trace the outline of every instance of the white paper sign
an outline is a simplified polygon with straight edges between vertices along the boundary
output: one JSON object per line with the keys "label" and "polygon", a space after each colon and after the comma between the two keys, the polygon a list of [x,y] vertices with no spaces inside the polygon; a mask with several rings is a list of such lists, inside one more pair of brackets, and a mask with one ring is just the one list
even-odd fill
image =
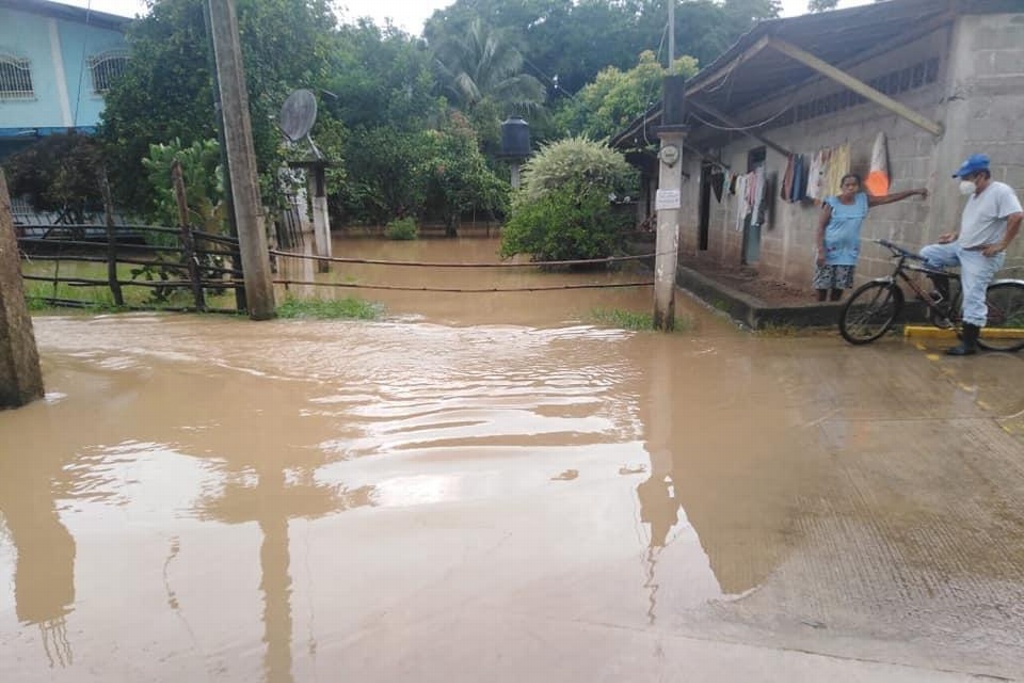
{"label": "white paper sign", "polygon": [[658,189],[656,195],[656,210],[672,210],[681,208],[681,192],[678,190],[668,190]]}

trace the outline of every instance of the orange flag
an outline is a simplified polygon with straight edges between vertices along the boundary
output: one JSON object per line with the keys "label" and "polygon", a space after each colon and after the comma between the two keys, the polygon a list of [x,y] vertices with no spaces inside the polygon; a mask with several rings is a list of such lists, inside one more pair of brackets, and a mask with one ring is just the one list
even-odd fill
{"label": "orange flag", "polygon": [[865,181],[865,188],[870,195],[880,197],[889,194],[890,180],[886,137],[883,132],[879,132],[874,143],[870,170]]}

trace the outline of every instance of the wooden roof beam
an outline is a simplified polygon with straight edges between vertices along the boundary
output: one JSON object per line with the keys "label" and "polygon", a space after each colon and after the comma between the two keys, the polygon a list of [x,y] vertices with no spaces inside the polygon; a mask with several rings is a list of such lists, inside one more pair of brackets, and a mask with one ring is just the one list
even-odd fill
{"label": "wooden roof beam", "polygon": [[772,38],[769,42],[769,46],[840,84],[930,133],[936,137],[943,134],[943,125],[925,117],[899,102],[873,88],[865,83],[797,46],[777,38]]}

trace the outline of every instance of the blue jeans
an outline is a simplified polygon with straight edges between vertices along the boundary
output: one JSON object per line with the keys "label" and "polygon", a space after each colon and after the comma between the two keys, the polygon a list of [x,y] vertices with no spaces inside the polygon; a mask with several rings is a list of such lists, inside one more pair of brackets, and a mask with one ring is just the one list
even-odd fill
{"label": "blue jeans", "polygon": [[941,268],[959,266],[961,270],[961,284],[963,297],[962,306],[962,317],[964,322],[980,327],[984,327],[987,317],[986,291],[994,276],[1002,267],[1005,261],[1005,252],[992,257],[987,257],[980,251],[965,251],[957,242],[946,244],[934,244],[924,247],[920,252],[930,267]]}

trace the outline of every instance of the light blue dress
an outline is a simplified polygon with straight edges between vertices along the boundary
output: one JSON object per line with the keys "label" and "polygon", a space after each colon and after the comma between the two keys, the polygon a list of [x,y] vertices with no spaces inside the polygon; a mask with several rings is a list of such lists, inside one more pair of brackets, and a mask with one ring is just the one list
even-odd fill
{"label": "light blue dress", "polygon": [[830,266],[856,266],[859,257],[861,228],[869,210],[868,195],[863,192],[857,192],[853,203],[848,205],[843,203],[834,195],[823,200],[831,207],[832,213],[831,218],[825,229],[825,265]]}

